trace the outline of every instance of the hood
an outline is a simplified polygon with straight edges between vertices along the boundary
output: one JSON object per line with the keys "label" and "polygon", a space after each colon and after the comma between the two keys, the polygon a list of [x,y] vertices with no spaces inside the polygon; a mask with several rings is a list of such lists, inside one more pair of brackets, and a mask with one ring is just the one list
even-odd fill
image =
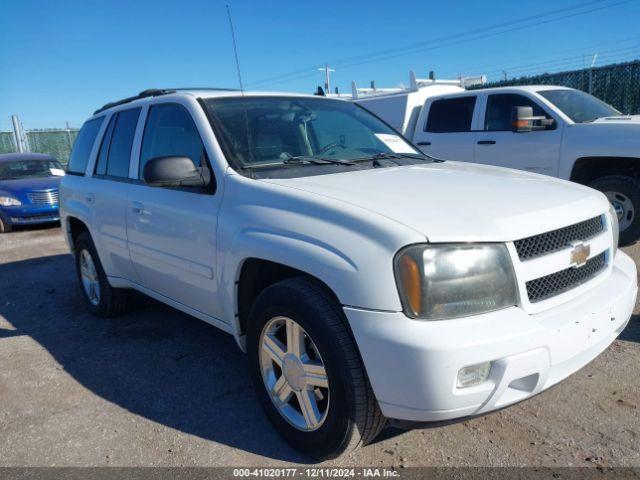
{"label": "hood", "polygon": [[0,191],[6,192],[19,197],[28,191],[37,190],[41,190],[58,189],[60,182],[63,177],[59,176],[53,176],[51,177],[40,177],[23,179],[7,180],[0,180]]}
{"label": "hood", "polygon": [[269,179],[264,181],[339,200],[345,203],[366,209],[416,230],[433,242],[510,241],[556,229],[588,219],[606,212],[609,207],[605,196],[590,188],[545,176],[515,170],[456,162],[445,162],[398,167],[383,168],[289,179]]}
{"label": "hood", "polygon": [[640,115],[620,115],[618,116],[613,116],[598,118],[591,123],[595,124],[636,124],[636,125],[640,124]]}

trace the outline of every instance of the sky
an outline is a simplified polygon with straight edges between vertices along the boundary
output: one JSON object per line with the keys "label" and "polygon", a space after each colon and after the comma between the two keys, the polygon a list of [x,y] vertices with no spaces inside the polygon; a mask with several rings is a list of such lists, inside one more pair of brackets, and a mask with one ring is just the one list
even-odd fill
{"label": "sky", "polygon": [[212,86],[238,88],[238,80],[226,7],[229,3],[237,39],[240,67],[245,89],[312,93],[325,80],[317,68],[327,63],[335,69],[330,83],[348,93],[352,81],[364,88],[374,79],[377,87],[407,86],[410,70],[425,78],[432,69],[438,78],[485,74],[491,79],[571,69],[589,65],[597,52],[596,66],[640,57],[640,0],[508,0],[404,1],[344,1],[140,0],[0,0],[0,130],[11,130],[11,114],[18,115],[25,128],[79,127],[100,105],[152,88]]}

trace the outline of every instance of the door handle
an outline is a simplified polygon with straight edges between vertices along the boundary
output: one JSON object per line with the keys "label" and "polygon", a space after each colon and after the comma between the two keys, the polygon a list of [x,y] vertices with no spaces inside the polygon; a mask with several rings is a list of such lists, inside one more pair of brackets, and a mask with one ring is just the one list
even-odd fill
{"label": "door handle", "polygon": [[494,140],[481,140],[477,142],[477,144],[482,145],[492,145],[496,144],[496,141]]}
{"label": "door handle", "polygon": [[92,193],[86,193],[85,195],[85,199],[87,203],[91,204],[94,203],[95,199],[95,195]]}
{"label": "door handle", "polygon": [[140,215],[144,213],[144,206],[142,203],[138,202],[132,202],[132,211],[137,214],[141,214]]}
{"label": "door handle", "polygon": [[430,146],[431,144],[431,142],[429,141],[424,141],[422,142],[417,142],[417,144],[415,145],[422,146]]}

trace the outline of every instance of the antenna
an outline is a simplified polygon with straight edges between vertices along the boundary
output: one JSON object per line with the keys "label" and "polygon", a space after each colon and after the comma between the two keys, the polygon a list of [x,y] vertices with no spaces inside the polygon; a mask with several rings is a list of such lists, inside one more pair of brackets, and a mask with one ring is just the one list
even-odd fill
{"label": "antenna", "polygon": [[227,4],[226,7],[229,22],[230,26],[233,45],[236,65],[239,84],[242,96],[244,96],[244,92],[239,61],[238,56],[237,46],[234,27],[233,24],[229,4]]}

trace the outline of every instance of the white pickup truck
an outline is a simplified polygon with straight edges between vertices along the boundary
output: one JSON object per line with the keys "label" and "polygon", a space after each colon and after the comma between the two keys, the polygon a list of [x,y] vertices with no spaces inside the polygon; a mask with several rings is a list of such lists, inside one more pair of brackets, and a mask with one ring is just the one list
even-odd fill
{"label": "white pickup truck", "polygon": [[438,421],[485,413],[534,396],[583,367],[609,346],[627,324],[636,301],[636,264],[617,247],[617,218],[603,194],[580,185],[525,172],[432,159],[419,152],[382,121],[349,101],[289,94],[263,94],[218,90],[154,90],[102,107],[82,126],[60,188],[62,225],[74,257],[80,285],[89,311],[103,317],[125,312],[133,288],[230,333],[248,355],[248,364],[258,400],[279,432],[296,447],[318,457],[330,457],[373,440],[389,418],[407,421]]}
{"label": "white pickup truck", "polygon": [[499,166],[528,171],[574,181],[604,192],[618,213],[621,244],[628,244],[640,238],[640,116],[625,116],[609,105],[582,91],[556,86],[528,86],[506,87],[477,90],[465,90],[458,81],[413,81],[414,89],[403,90],[371,91],[354,95],[355,101],[391,124],[427,154],[437,158]]}

